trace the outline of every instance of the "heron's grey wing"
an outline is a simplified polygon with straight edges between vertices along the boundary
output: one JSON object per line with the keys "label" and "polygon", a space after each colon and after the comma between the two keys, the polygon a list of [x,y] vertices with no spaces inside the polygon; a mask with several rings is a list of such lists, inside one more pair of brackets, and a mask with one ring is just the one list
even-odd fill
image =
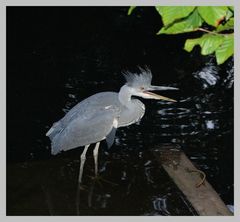
{"label": "heron's grey wing", "polygon": [[[103,133],[105,137],[107,133],[111,131],[108,127],[112,126],[113,120],[115,118],[118,116],[122,107],[121,106],[118,99],[118,94],[114,92],[102,92],[89,97],[75,105],[62,119],[55,123],[53,125],[46,135],[51,139],[52,143],[52,153],[55,154],[62,150],[66,150],[71,149],[78,146],[82,146],[91,143],[95,142],[96,139],[101,140],[100,135],[96,135]],[[95,140],[92,139],[95,138]]]}
{"label": "heron's grey wing", "polygon": [[91,115],[95,115],[94,111],[97,111],[98,109],[111,107],[113,106],[116,107],[121,108],[121,106],[118,100],[118,94],[114,92],[102,92],[93,95],[85,99],[77,104],[72,108],[69,111],[62,119],[54,123],[53,125],[46,134],[52,141],[55,136],[56,136],[62,132],[68,125],[72,121],[80,116],[85,117],[91,117]]}
{"label": "heron's grey wing", "polygon": [[112,145],[113,145],[114,141],[117,128],[114,126],[113,126],[110,132],[106,137],[106,141],[109,149]]}
{"label": "heron's grey wing", "polygon": [[111,109],[105,109],[103,108],[95,110],[92,110],[91,115],[79,116],[71,121],[61,132],[52,139],[52,154],[56,154],[63,150],[66,151],[77,147],[95,143],[102,140],[106,138],[109,133],[111,132],[114,127],[116,128],[115,124],[118,118],[118,112],[116,108],[112,107]]}
{"label": "heron's grey wing", "polygon": [[89,118],[93,115],[95,115],[94,113],[95,109],[97,111],[101,109],[109,108],[113,109],[117,107],[120,108],[120,104],[118,98],[118,93],[114,92],[102,92],[93,95],[80,102],[71,109],[61,120],[61,124],[62,124],[64,128],[66,124],[67,125],[73,120],[79,116]]}

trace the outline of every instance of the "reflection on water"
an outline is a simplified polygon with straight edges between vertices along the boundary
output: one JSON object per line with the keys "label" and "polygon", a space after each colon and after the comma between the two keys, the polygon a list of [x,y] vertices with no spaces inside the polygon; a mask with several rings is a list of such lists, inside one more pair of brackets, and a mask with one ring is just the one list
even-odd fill
{"label": "reflection on water", "polygon": [[166,215],[170,215],[170,214],[167,210],[167,205],[166,203],[167,199],[165,198],[158,197],[154,199],[153,202],[153,207],[155,211],[161,212],[161,214]]}
{"label": "reflection on water", "polygon": [[203,67],[203,69],[195,73],[193,73],[193,76],[201,81],[202,87],[203,88],[205,89],[210,87],[216,85],[218,81],[220,78],[218,73],[218,69],[217,66],[213,65],[213,62],[210,62],[206,64],[207,65]]}

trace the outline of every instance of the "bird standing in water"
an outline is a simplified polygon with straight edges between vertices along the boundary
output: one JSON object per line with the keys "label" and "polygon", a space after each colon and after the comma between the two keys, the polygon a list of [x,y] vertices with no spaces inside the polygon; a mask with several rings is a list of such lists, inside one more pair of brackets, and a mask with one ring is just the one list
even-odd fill
{"label": "bird standing in water", "polygon": [[89,97],[80,102],[76,105],[60,120],[54,123],[53,125],[46,134],[51,140],[51,153],[55,155],[61,152],[73,149],[84,145],[84,149],[80,157],[80,166],[78,182],[82,184],[82,179],[83,169],[86,158],[86,152],[91,144],[96,144],[93,152],[95,167],[95,174],[97,177],[98,171],[98,153],[100,142],[106,139],[108,147],[111,147],[114,142],[115,135],[117,128],[127,126],[138,122],[143,116],[145,112],[145,105],[139,100],[131,96],[135,96],[147,99],[166,100],[164,101],[176,102],[175,100],[156,94],[150,91],[163,90],[175,90],[178,88],[161,86],[155,86],[151,85],[152,75],[150,70],[140,68],[141,73],[137,74],[128,72],[124,73],[126,81],[125,85],[122,86],[119,92],[100,92]]}

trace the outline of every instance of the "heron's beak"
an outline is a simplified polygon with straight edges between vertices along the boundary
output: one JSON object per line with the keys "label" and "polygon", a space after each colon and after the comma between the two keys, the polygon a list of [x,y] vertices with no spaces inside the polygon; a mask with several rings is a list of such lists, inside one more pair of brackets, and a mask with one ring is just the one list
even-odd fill
{"label": "heron's beak", "polygon": [[166,97],[147,91],[142,92],[145,94],[147,98],[151,99],[162,100],[173,102],[178,102],[176,100]]}
{"label": "heron's beak", "polygon": [[149,92],[155,90],[178,90],[178,88],[172,87],[156,86],[150,86],[148,89],[149,91],[146,91],[143,92],[147,98],[151,99],[162,100],[173,102],[177,102],[176,100],[166,97],[156,94],[152,92]]}
{"label": "heron's beak", "polygon": [[164,86],[152,86],[152,85],[147,89],[150,91],[154,91],[169,90],[179,90],[179,88]]}

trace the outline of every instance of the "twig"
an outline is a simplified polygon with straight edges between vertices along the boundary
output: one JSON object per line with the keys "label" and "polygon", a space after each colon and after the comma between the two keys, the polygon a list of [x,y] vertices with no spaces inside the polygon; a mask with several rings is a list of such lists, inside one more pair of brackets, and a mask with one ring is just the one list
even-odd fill
{"label": "twig", "polygon": [[209,30],[202,28],[197,28],[196,31],[201,31],[211,34],[218,35],[220,34],[212,31],[210,31]]}
{"label": "twig", "polygon": [[206,175],[203,171],[196,169],[198,170],[191,170],[187,168],[186,170],[191,173],[194,172],[199,173],[202,177],[201,181],[195,185],[196,188],[200,187],[202,185],[206,179]]}
{"label": "twig", "polygon": [[196,31],[200,31],[215,35],[229,35],[234,33],[221,33],[207,30],[207,29],[202,28],[198,28],[194,30]]}

